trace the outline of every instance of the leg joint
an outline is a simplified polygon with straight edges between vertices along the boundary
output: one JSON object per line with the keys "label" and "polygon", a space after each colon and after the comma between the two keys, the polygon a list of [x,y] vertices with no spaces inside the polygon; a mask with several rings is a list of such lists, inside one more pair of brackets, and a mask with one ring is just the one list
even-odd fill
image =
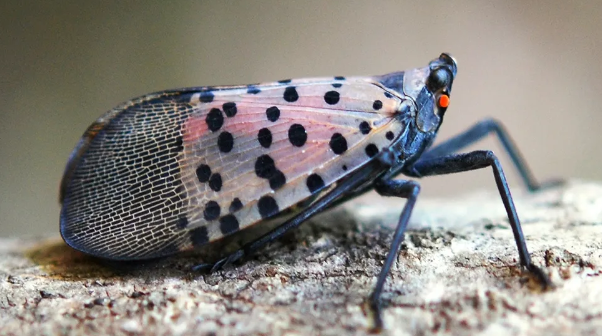
{"label": "leg joint", "polygon": [[487,163],[489,163],[493,165],[497,163],[498,163],[499,160],[498,159],[494,152],[490,150],[485,150],[485,156]]}
{"label": "leg joint", "polygon": [[417,182],[413,181],[401,180],[379,180],[375,182],[374,187],[375,189],[380,195],[384,196],[405,197],[403,198],[417,197],[420,191],[420,186]]}
{"label": "leg joint", "polygon": [[476,160],[477,162],[489,164],[494,165],[497,161],[498,163],[498,159],[494,152],[490,150],[478,150],[473,152],[462,154],[461,155],[467,158],[474,158],[471,160]]}

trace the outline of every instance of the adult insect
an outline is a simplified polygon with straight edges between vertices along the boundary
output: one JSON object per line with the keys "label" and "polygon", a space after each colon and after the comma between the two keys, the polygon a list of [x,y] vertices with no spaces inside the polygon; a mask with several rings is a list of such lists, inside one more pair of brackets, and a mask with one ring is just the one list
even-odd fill
{"label": "adult insect", "polygon": [[123,260],[156,258],[211,243],[281,213],[295,205],[302,204],[303,210],[271,231],[215,263],[197,265],[195,269],[217,270],[252,253],[320,211],[372,189],[382,195],[408,199],[400,216],[389,253],[368,302],[374,311],[376,327],[381,327],[380,298],[387,275],[395,259],[420,189],[418,182],[395,178],[401,174],[412,177],[447,174],[491,167],[514,234],[521,265],[539,278],[544,286],[550,285],[547,275],[531,262],[516,210],[500,163],[491,150],[456,154],[464,147],[493,132],[497,134],[530,191],[539,188],[519,153],[500,124],[491,120],[481,122],[465,132],[432,148],[432,144],[448,106],[453,82],[457,72],[456,60],[444,53],[425,67],[373,77],[299,79],[256,85],[190,88],[153,93],[130,101],[108,112],[89,127],[70,156],[62,181],[60,199],[62,203],[60,226],[62,237],[72,248],[103,258]]}

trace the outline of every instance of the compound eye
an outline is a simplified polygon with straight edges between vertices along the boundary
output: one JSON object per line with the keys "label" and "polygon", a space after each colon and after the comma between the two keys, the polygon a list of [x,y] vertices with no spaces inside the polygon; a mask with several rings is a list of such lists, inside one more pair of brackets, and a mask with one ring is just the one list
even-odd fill
{"label": "compound eye", "polygon": [[446,69],[440,67],[433,70],[429,75],[427,79],[426,84],[427,88],[433,93],[438,92],[438,91],[446,88],[451,84],[453,78],[452,74]]}

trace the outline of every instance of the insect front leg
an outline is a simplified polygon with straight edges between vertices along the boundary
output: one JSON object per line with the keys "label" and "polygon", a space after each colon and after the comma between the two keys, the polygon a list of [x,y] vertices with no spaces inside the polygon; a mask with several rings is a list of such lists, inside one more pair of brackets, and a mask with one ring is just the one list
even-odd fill
{"label": "insect front leg", "polygon": [[385,263],[382,268],[373,291],[368,299],[368,303],[371,310],[374,315],[374,328],[378,330],[382,329],[381,304],[380,300],[385,281],[396,258],[401,244],[403,240],[405,231],[412,211],[416,202],[417,197],[420,191],[420,187],[418,183],[414,181],[398,180],[379,180],[375,182],[375,189],[381,196],[386,196],[406,198],[407,201],[401,213]]}
{"label": "insect front leg", "polygon": [[529,271],[537,277],[544,288],[550,287],[552,284],[547,275],[539,268],[532,263],[526,244],[515,206],[501,165],[498,159],[492,151],[485,151],[481,150],[460,154],[456,154],[440,157],[430,157],[420,159],[410,168],[421,176],[438,175],[448,174],[469,171],[488,167],[492,167],[493,173],[499,193],[502,199],[505,208],[518,250],[521,264]]}
{"label": "insect front leg", "polygon": [[[486,119],[477,123],[467,130],[445,141],[430,149],[421,156],[422,159],[436,158],[455,153],[482,139],[492,133],[494,133],[500,141],[503,147],[508,154],[519,173],[528,190],[532,192],[544,188],[560,185],[564,181],[558,180],[552,180],[541,183],[537,182],[528,166],[527,167],[526,161],[511,138],[503,125],[498,121],[494,119]],[[407,174],[404,170],[405,175],[416,177],[420,177],[417,171],[408,168]]]}

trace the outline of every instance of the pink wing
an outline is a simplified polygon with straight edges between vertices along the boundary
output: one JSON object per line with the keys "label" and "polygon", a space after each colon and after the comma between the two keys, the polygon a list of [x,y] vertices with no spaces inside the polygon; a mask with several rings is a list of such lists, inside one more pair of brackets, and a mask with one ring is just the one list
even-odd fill
{"label": "pink wing", "polygon": [[261,92],[248,94],[246,90],[232,91],[215,91],[212,102],[203,103],[200,94],[191,98],[196,110],[183,126],[184,154],[181,160],[182,176],[188,197],[188,229],[206,232],[196,244],[214,240],[242,229],[293,205],[335,182],[364,164],[383,147],[388,146],[405,128],[404,124],[395,120],[394,115],[400,103],[399,99],[368,78],[353,78],[342,81],[319,79],[299,80],[281,85],[274,84],[257,86]]}
{"label": "pink wing", "polygon": [[113,259],[141,259],[162,256],[211,242],[279,213],[327,187],[363,165],[406,130],[406,121],[394,116],[401,102],[396,92],[385,89],[378,81],[368,77],[344,78],[335,77],[328,79],[307,79],[248,86],[193,88],[160,92],[132,100],[110,111],[90,126],[73,152],[66,169],[61,186],[61,234],[69,245],[84,252]]}

